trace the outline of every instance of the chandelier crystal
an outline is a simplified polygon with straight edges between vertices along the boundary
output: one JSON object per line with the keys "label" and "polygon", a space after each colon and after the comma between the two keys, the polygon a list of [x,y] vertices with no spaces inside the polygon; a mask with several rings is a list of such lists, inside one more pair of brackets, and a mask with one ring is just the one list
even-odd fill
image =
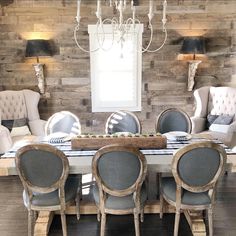
{"label": "chandelier crystal", "polygon": [[[77,14],[76,18],[77,24],[74,30],[74,35],[75,41],[78,47],[83,51],[88,53],[95,52],[100,49],[105,50],[109,50],[109,48],[105,48],[104,44],[106,37],[104,27],[110,24],[112,29],[112,42],[110,48],[112,47],[114,40],[118,40],[121,45],[125,42],[126,37],[131,34],[135,34],[135,28],[137,24],[141,24],[141,22],[136,16],[136,9],[137,7],[135,3],[137,1],[129,0],[105,0],[105,2],[109,1],[109,6],[114,8],[119,14],[118,18],[113,16],[111,18],[107,18],[103,19],[102,14],[102,0],[97,0],[97,10],[95,14],[97,18],[96,29],[97,41],[99,46],[96,48],[88,50],[84,49],[80,44],[77,38],[78,32],[79,34],[81,16],[80,15],[80,10],[81,0],[77,0]],[[167,21],[166,14],[167,4],[167,0],[163,0],[162,23],[162,29],[164,36],[163,43],[157,48],[151,51],[150,47],[153,41],[153,35],[154,31],[153,29],[152,20],[155,15],[154,10],[154,5],[153,0],[149,0],[149,11],[147,15],[148,17],[148,26],[150,30],[150,38],[146,47],[142,47],[142,52],[156,52],[161,49],[164,45],[167,39],[167,32],[166,25]],[[124,13],[128,8],[130,9],[132,16],[127,19],[124,19]]]}

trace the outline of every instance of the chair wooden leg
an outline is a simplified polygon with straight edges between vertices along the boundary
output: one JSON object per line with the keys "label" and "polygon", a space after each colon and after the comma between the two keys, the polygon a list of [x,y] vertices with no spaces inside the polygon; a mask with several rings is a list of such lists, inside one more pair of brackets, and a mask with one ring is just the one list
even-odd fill
{"label": "chair wooden leg", "polygon": [[104,213],[102,213],[101,222],[100,236],[104,236],[105,234],[106,219],[106,214]]}
{"label": "chair wooden leg", "polygon": [[78,192],[75,200],[76,202],[76,208],[77,220],[81,219],[80,218],[80,195]]}
{"label": "chair wooden leg", "polygon": [[28,210],[28,236],[33,236],[33,221],[34,215],[32,210]]}
{"label": "chair wooden leg", "polygon": [[158,193],[159,193],[160,205],[160,219],[164,218],[163,217],[163,216],[164,200],[162,192],[162,188],[161,184],[162,186],[161,179],[161,173],[160,173],[156,175],[157,179],[157,184],[158,182],[157,187],[159,188]]}
{"label": "chair wooden leg", "polygon": [[160,191],[160,219],[164,218],[163,217],[163,207],[164,201],[162,193]]}
{"label": "chair wooden leg", "polygon": [[66,219],[65,212],[63,211],[61,211],[61,220],[62,226],[63,236],[67,236],[67,230]]}
{"label": "chair wooden leg", "polygon": [[134,214],[134,218],[135,230],[135,234],[136,236],[140,236],[139,221],[139,214],[135,212]]}
{"label": "chair wooden leg", "polygon": [[99,209],[97,212],[97,219],[100,223],[101,219],[101,215]]}
{"label": "chair wooden leg", "polygon": [[157,199],[159,195],[160,197],[160,179],[161,177],[159,173],[156,174],[156,179],[157,193]]}
{"label": "chair wooden leg", "polygon": [[38,216],[38,212],[37,211],[33,211],[33,215],[34,223],[34,225],[36,221]]}
{"label": "chair wooden leg", "polygon": [[209,229],[209,236],[213,236],[213,215],[212,208],[209,208],[208,211],[208,215]]}
{"label": "chair wooden leg", "polygon": [[179,223],[180,219],[180,210],[178,210],[176,209],[175,219],[174,232],[174,236],[178,236]]}
{"label": "chair wooden leg", "polygon": [[79,196],[82,201],[82,186],[83,188],[82,179],[82,174],[80,174],[78,175],[79,183],[79,188],[80,188],[79,192]]}
{"label": "chair wooden leg", "polygon": [[[144,183],[146,187],[146,191],[149,192],[149,180],[150,176],[149,178],[149,173],[147,173]],[[150,196],[147,196],[147,201],[149,198],[148,197]]]}
{"label": "chair wooden leg", "polygon": [[140,221],[143,222],[144,222],[144,208],[142,208],[140,215]]}

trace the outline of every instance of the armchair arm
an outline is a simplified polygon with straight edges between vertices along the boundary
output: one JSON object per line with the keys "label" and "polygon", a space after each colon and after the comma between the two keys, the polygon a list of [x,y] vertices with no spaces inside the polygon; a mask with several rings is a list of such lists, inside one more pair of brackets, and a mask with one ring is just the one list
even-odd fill
{"label": "armchair arm", "polygon": [[228,146],[232,148],[235,146],[236,149],[236,120],[230,124],[229,127],[227,135],[228,139]]}
{"label": "armchair arm", "polygon": [[208,110],[207,112],[208,107],[209,91],[210,87],[203,87],[194,91],[194,95],[196,106],[195,112],[194,115],[196,117],[206,117],[208,112]]}
{"label": "armchair arm", "polygon": [[236,120],[229,125],[229,129],[228,133],[232,133],[236,132]]}
{"label": "armchair arm", "polygon": [[198,133],[204,131],[206,126],[206,118],[196,117],[191,117],[190,120],[191,118],[192,126],[192,131],[193,135],[194,133]]}
{"label": "armchair arm", "polygon": [[231,138],[231,141],[229,145],[229,147],[230,147],[234,150],[236,151],[236,132],[234,129],[234,133],[233,131]]}
{"label": "armchair arm", "polygon": [[13,143],[11,138],[9,130],[5,127],[1,125],[0,126],[0,141],[1,139],[0,146],[0,154],[2,154],[9,150],[12,146]]}
{"label": "armchair arm", "polygon": [[37,119],[38,120],[29,121],[29,123],[30,129],[33,135],[40,136],[45,136],[45,126],[46,122],[45,120]]}

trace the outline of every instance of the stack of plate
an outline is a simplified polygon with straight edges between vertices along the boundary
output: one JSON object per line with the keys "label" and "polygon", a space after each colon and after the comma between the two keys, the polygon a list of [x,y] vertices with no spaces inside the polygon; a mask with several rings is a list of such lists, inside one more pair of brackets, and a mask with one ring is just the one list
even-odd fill
{"label": "stack of plate", "polygon": [[191,135],[185,132],[179,131],[171,131],[173,132],[169,132],[164,134],[167,138],[168,140],[175,141],[186,141],[190,139],[191,139]]}

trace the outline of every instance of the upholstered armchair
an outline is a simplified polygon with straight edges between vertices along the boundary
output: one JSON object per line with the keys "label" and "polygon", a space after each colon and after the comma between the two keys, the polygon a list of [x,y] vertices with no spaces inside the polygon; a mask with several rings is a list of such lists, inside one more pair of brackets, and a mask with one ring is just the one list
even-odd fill
{"label": "upholstered armchair", "polygon": [[203,87],[195,90],[194,95],[196,106],[195,115],[191,117],[192,125],[192,133],[198,133],[203,132],[209,134],[213,137],[218,139],[222,141],[227,145],[232,146],[234,142],[234,138],[236,130],[236,88],[226,87]]}
{"label": "upholstered armchair", "polygon": [[[1,140],[0,147],[0,153],[6,152],[13,144],[17,140],[21,139],[27,135],[28,137],[35,136],[44,136],[44,128],[46,121],[40,119],[38,109],[38,104],[40,97],[39,93],[29,90],[13,91],[7,90],[0,92],[0,119],[1,123],[0,128],[0,136]],[[9,123],[13,124],[17,124],[13,133],[13,127],[9,128]],[[22,123],[26,122],[26,124]]]}

